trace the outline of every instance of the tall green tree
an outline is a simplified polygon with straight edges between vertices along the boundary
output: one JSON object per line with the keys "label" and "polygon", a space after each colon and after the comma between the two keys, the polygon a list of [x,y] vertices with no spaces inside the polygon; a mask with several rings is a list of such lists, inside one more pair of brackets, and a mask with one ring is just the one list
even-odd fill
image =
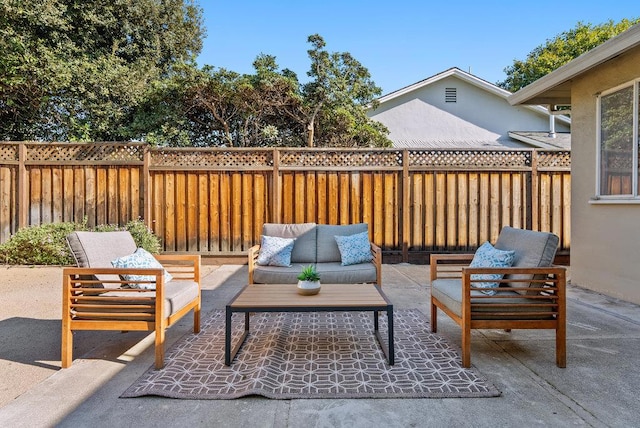
{"label": "tall green tree", "polygon": [[63,0],[0,0],[0,49],[3,53],[0,68],[0,138],[20,140],[30,139],[47,140],[91,141],[124,139],[131,134],[129,127],[136,109],[147,93],[147,86],[171,74],[174,64],[192,61],[201,49],[203,33],[201,8],[192,0],[118,0],[106,2]]}
{"label": "tall green tree", "polygon": [[[348,147],[389,146],[387,128],[366,116],[366,108],[381,91],[371,80],[368,71],[348,53],[330,54],[324,50],[324,42],[318,35],[309,37],[315,48],[309,51],[312,64],[309,83],[302,84],[291,70],[279,68],[274,55],[259,54],[253,63],[254,74],[241,74],[232,71],[207,65],[199,69],[187,66],[177,69],[169,84],[157,85],[147,99],[136,122],[140,125],[138,131],[145,140],[159,144],[236,147],[284,146],[339,146]],[[155,129],[152,133],[144,134],[144,129]]]}
{"label": "tall green tree", "polygon": [[515,92],[606,41],[626,30],[633,25],[640,22],[640,18],[624,19],[616,23],[610,20],[602,24],[596,25],[580,22],[572,29],[560,34],[537,47],[528,54],[525,60],[514,60],[514,64],[504,69],[507,77],[504,81],[496,83],[497,85],[512,92]]}
{"label": "tall green tree", "polygon": [[338,52],[330,53],[325,49],[326,43],[319,34],[309,36],[308,41],[313,47],[307,52],[312,63],[308,75],[312,80],[302,86],[302,95],[304,106],[304,118],[307,131],[307,143],[308,147],[319,146],[349,146],[372,145],[388,145],[387,130],[383,125],[372,121],[366,116],[366,106],[374,101],[383,91],[375,85],[368,70],[348,52]]}

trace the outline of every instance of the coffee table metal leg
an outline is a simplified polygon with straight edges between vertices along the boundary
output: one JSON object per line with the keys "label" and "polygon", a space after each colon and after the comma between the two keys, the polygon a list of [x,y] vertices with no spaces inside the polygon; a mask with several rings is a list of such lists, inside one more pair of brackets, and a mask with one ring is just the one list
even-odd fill
{"label": "coffee table metal leg", "polygon": [[233,360],[237,354],[244,342],[249,333],[250,327],[250,316],[249,312],[245,312],[245,322],[244,331],[238,342],[235,347],[231,349],[231,329],[232,324],[231,322],[233,313],[230,308],[227,307],[226,311],[225,332],[225,365],[230,366]]}
{"label": "coffee table metal leg", "polygon": [[225,366],[229,366],[231,362],[231,332],[232,326],[231,322],[232,320],[232,313],[229,307],[226,308],[225,329]]}
{"label": "coffee table metal leg", "polygon": [[384,342],[380,333],[379,328],[378,315],[378,311],[374,311],[374,333],[383,352],[387,358],[390,365],[394,365],[395,361],[394,355],[393,320],[393,307],[389,306],[387,309],[388,327],[388,347]]}
{"label": "coffee table metal leg", "polygon": [[394,336],[393,313],[393,306],[390,306],[387,311],[388,323],[388,359],[390,365],[394,365],[395,361],[394,344]]}

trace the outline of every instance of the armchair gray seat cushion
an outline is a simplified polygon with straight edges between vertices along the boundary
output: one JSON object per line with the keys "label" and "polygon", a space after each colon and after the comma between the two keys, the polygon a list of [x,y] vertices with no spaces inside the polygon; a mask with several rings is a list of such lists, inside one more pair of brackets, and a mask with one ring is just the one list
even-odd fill
{"label": "armchair gray seat cushion", "polygon": [[[533,302],[529,299],[524,298],[521,294],[504,287],[497,292],[497,297],[490,297],[478,290],[471,290],[471,304],[478,304],[474,307],[475,311],[473,318],[479,320],[504,319],[552,319],[553,315],[550,307],[544,305],[549,303],[549,300],[538,300]],[[450,279],[435,280],[432,284],[432,295],[458,316],[462,318],[462,288],[460,280]],[[517,313],[513,314],[496,314],[497,309],[487,305],[498,304],[502,305],[507,304],[511,306],[510,311]],[[528,304],[536,304],[540,306],[533,312],[531,307],[524,306]]]}
{"label": "armchair gray seat cushion", "polygon": [[[136,251],[137,245],[129,232],[125,231],[101,232],[77,231],[70,233],[67,237],[67,241],[78,267],[97,268],[113,268],[111,261],[131,254]],[[173,281],[165,283],[163,311],[167,317],[174,314],[184,306],[199,296],[199,284],[194,281],[183,280],[177,283]],[[93,279],[104,282],[94,285],[99,288],[116,289],[122,288],[120,283],[111,282],[120,280],[120,275],[94,274]],[[113,291],[101,293],[99,297],[124,297],[132,295],[121,292]],[[101,308],[102,312],[114,312],[120,310],[122,305],[127,303],[120,301],[112,308]],[[136,297],[143,297],[154,296],[155,292],[140,293],[136,293]],[[108,305],[108,299],[102,299],[101,306]],[[78,312],[90,312],[79,307]],[[134,305],[136,301],[130,301],[130,305]],[[86,313],[83,319],[87,319]]]}

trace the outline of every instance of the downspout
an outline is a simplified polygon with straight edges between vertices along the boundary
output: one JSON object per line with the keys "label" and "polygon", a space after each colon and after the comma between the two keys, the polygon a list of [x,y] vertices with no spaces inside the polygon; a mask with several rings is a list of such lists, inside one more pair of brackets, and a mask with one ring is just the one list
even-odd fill
{"label": "downspout", "polygon": [[556,138],[555,125],[555,116],[553,113],[553,108],[550,104],[548,108],[549,112],[549,125],[550,129],[548,135],[549,138]]}

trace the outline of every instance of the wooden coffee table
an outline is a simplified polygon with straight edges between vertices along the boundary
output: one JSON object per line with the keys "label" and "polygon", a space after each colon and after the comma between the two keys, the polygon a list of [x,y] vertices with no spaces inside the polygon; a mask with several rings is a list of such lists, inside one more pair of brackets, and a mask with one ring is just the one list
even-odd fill
{"label": "wooden coffee table", "polygon": [[[299,295],[295,284],[252,284],[244,287],[226,306],[225,341],[225,365],[229,366],[242,346],[250,330],[250,312],[322,312],[345,311],[373,311],[374,333],[380,346],[390,365],[394,364],[393,306],[380,287],[372,284],[322,284],[320,294],[309,296]],[[231,344],[232,316],[236,311],[245,313],[244,333],[233,349]],[[388,332],[388,347],[384,342],[379,331],[378,314],[383,311],[387,312]]]}

